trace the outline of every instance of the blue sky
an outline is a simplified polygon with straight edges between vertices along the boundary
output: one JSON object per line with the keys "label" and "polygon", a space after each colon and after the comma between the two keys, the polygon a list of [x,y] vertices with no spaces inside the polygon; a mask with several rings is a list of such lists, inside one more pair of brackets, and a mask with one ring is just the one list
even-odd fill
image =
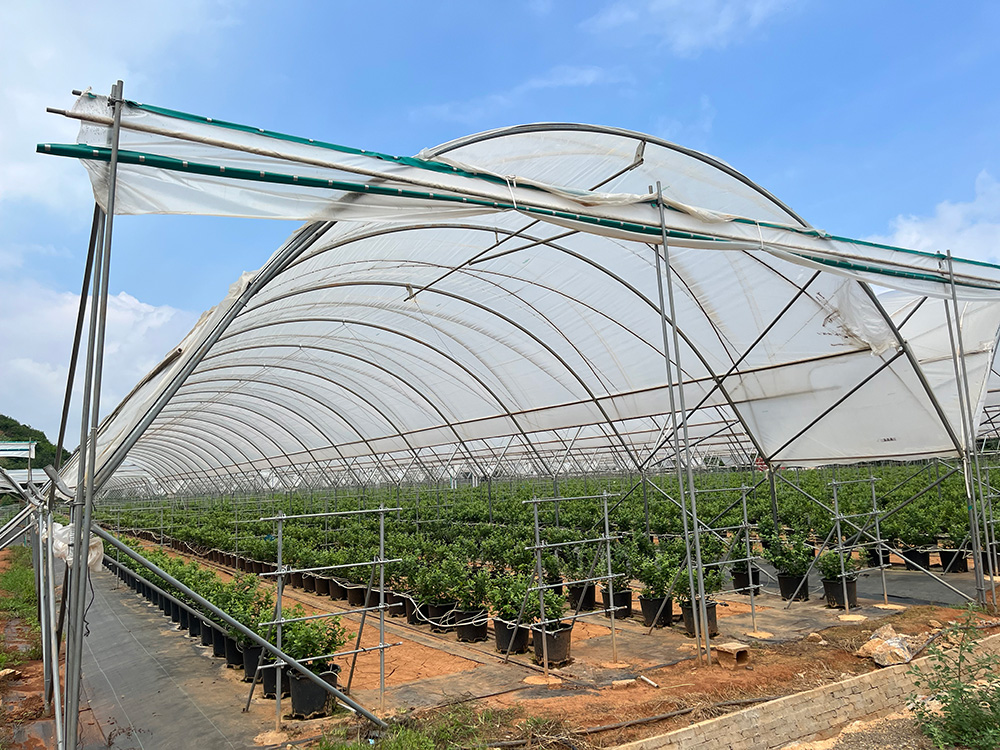
{"label": "blue sky", "polygon": [[[128,98],[248,124],[391,153],[409,154],[462,135],[510,124],[547,120],[599,123],[647,132],[721,157],[775,194],[814,225],[833,232],[985,259],[1000,259],[1000,44],[1000,4],[993,2],[838,2],[763,0],[633,0],[626,2],[535,0],[496,2],[262,2],[179,0],[169,4],[44,2],[0,5],[0,89],[5,103],[0,139],[0,410],[55,435],[92,207],[89,182],[78,163],[34,154],[36,142],[75,140],[75,125],[43,109],[70,106],[70,89],[90,87],[105,94],[120,76]],[[145,216],[116,219],[105,405],[109,410],[244,270],[256,269],[295,227],[287,222]]]}

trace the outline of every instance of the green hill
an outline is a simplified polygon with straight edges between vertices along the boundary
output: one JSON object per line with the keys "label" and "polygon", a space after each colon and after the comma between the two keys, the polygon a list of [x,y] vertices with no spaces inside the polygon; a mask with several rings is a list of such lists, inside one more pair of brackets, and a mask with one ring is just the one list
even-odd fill
{"label": "green hill", "polygon": [[[19,422],[11,417],[0,414],[0,441],[36,441],[36,457],[31,461],[32,467],[41,468],[49,464],[56,465],[56,447],[48,440],[43,432],[32,428]],[[0,465],[8,469],[20,469],[27,468],[28,459],[0,459]],[[63,463],[67,460],[71,454],[63,449]]]}

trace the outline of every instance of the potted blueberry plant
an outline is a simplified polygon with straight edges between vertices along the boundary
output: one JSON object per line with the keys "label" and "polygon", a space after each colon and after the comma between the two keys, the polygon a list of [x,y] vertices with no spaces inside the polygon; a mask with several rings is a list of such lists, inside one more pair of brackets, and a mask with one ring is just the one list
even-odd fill
{"label": "potted blueberry plant", "polygon": [[[338,617],[293,622],[283,626],[283,649],[287,655],[300,662],[315,657],[326,657],[321,659],[314,659],[305,665],[313,672],[336,688],[339,666],[333,664],[331,656],[343,647],[349,637]],[[292,707],[292,715],[306,719],[326,713],[328,692],[294,669],[290,675],[290,687]]]}
{"label": "potted blueberry plant", "polygon": [[819,570],[824,588],[824,594],[829,608],[845,608],[845,583],[847,594],[847,604],[851,607],[857,607],[857,580],[861,566],[859,561],[852,556],[850,550],[845,550],[843,554],[843,574],[841,568],[841,555],[835,551],[826,551],[817,558],[815,567]]}

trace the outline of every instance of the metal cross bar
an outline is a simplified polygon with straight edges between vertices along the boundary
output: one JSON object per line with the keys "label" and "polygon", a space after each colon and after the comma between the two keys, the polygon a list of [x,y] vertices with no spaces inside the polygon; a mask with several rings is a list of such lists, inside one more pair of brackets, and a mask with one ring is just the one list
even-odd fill
{"label": "metal cross bar", "polygon": [[[565,497],[539,498],[535,498],[522,501],[522,504],[533,504],[551,502],[559,502],[575,500],[580,500],[601,499],[604,495],[589,495],[587,496]],[[606,497],[616,497],[621,493],[609,493]]]}
{"label": "metal cross bar", "polygon": [[381,560],[342,564],[302,569],[297,569],[284,567],[279,571],[271,571],[258,574],[261,577],[275,577],[284,574],[314,572],[319,571],[371,566],[386,563],[402,562],[401,557],[382,561]]}
{"label": "metal cross bar", "polygon": [[93,532],[116,548],[166,581],[204,608],[212,613],[255,643],[300,672],[303,676],[333,695],[353,710],[384,729],[388,725],[382,720],[336,688],[323,680],[305,667],[299,661],[292,658],[204,598],[99,527],[94,524]]}
{"label": "metal cross bar", "polygon": [[[544,542],[537,548],[545,549],[551,549],[560,547],[580,545],[590,543],[612,541],[622,539],[622,535],[614,535],[609,537],[603,537],[574,541],[555,543],[548,544]],[[533,545],[524,548],[532,551],[536,549]]]}
{"label": "metal cross bar", "polygon": [[391,508],[377,508],[346,511],[289,515],[270,517],[258,518],[257,522],[284,520],[284,521],[296,519],[317,518],[340,516],[381,513],[403,511],[403,507],[393,507]]}

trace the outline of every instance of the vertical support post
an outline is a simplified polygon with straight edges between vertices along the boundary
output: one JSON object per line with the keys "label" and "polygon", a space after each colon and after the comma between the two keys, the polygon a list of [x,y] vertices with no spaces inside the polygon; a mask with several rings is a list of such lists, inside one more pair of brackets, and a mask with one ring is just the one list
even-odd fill
{"label": "vertical support post", "polygon": [[49,695],[50,681],[50,669],[53,656],[48,647],[48,619],[47,612],[49,605],[47,580],[51,573],[47,568],[47,559],[42,542],[43,537],[48,541],[44,526],[45,520],[43,514],[39,508],[35,513],[32,550],[37,599],[37,613],[41,631],[43,662],[43,712],[48,715],[50,707]]}
{"label": "vertical support post", "polygon": [[780,529],[780,517],[778,507],[776,486],[774,470],[768,463],[767,469],[769,485],[772,520],[773,526],[776,532]]}
{"label": "vertical support post", "polygon": [[[386,558],[385,547],[385,511],[384,494],[379,492],[380,500],[379,527],[379,644],[380,676],[379,689],[380,711],[384,713],[385,709],[385,650],[386,646],[385,639],[385,562]],[[367,600],[364,605],[368,606]]]}
{"label": "vertical support post", "polygon": [[875,480],[872,476],[871,485],[872,509],[875,529],[877,558],[879,563],[879,570],[883,595],[883,603],[888,604],[887,586],[885,576],[885,567],[882,563],[882,540],[880,527],[879,512],[877,506],[877,502],[875,484]]}
{"label": "vertical support post", "polygon": [[618,663],[618,657],[615,620],[616,611],[614,593],[614,582],[612,566],[611,544],[607,498],[607,491],[602,491],[602,508],[604,527],[604,531],[606,550],[606,557],[608,581],[608,592],[611,605],[610,612],[611,632],[612,654],[612,661]]}
{"label": "vertical support post", "polygon": [[[282,651],[282,602],[284,582],[283,547],[283,521],[284,511],[279,509],[277,525],[277,539],[276,566],[278,574],[276,585],[276,604],[275,609],[276,635],[275,646]],[[275,731],[281,731],[281,718],[282,680],[284,668],[284,662],[280,659],[276,659],[275,670]]]}
{"label": "vertical support post", "polygon": [[544,596],[546,590],[544,587],[547,583],[544,574],[542,559],[541,540],[537,497],[533,499],[536,501],[532,503],[534,527],[534,539],[536,563],[536,576],[539,587],[538,591],[540,612],[540,621],[543,657],[543,671],[546,679],[549,675],[549,664],[547,642],[547,629]]}
{"label": "vertical support post", "polygon": [[640,481],[642,482],[643,502],[645,525],[645,534],[648,540],[652,538],[651,532],[648,493],[647,480],[644,467],[640,471]]}
{"label": "vertical support post", "polygon": [[[944,305],[949,336],[963,431],[963,472],[965,480],[973,557],[976,562],[974,567],[978,602],[985,605],[985,580],[982,561],[976,484],[972,475],[972,455],[975,451],[974,427],[971,423],[974,416],[968,408],[968,383],[966,375],[957,296],[952,258],[949,250],[947,254],[952,307],[945,301]],[[994,574],[992,557],[987,554],[987,566],[991,579]],[[952,325],[952,308],[955,316],[954,329]]]}
{"label": "vertical support post", "polygon": [[678,404],[681,414],[681,426],[684,445],[684,450],[688,496],[693,524],[693,536],[695,548],[696,573],[698,588],[697,592],[698,614],[692,613],[695,619],[701,618],[706,658],[711,665],[710,630],[708,624],[707,606],[704,584],[704,572],[701,554],[700,533],[692,463],[690,438],[686,405],[683,370],[681,361],[680,340],[673,289],[669,245],[666,240],[665,220],[663,214],[662,188],[658,180],[657,192],[663,242],[664,272],[666,283],[670,322],[673,344],[674,364],[676,371],[678,394]]}
{"label": "vertical support post", "polygon": [[849,614],[850,610],[843,545],[843,537],[841,519],[841,513],[839,507],[839,502],[838,483],[835,479],[832,483],[834,512],[836,535],[836,546],[839,559],[842,587],[844,599],[845,614]]}
{"label": "vertical support post", "polygon": [[[655,265],[659,306],[661,316],[661,331],[670,411],[671,433],[674,455],[674,468],[680,494],[687,571],[692,607],[692,617],[695,633],[698,660],[703,661],[700,631],[701,627],[700,618],[694,615],[694,601],[696,589],[694,568],[697,563],[692,557],[689,532],[688,511],[684,501],[685,489],[681,458],[678,419],[678,406],[675,399],[673,382],[674,378],[671,360],[666,307],[663,288],[663,273],[661,269],[661,260],[665,260],[669,269],[669,257],[662,259],[658,250],[654,247]],[[662,241],[665,253],[667,248],[667,241],[661,188],[658,181],[657,186],[658,203],[661,225]]]}
{"label": "vertical support post", "polygon": [[743,529],[745,541],[745,549],[747,560],[747,565],[751,615],[752,626],[754,633],[758,632],[756,621],[755,594],[756,589],[753,576],[754,568],[754,557],[752,551],[750,536],[750,525],[748,520],[747,499],[747,486],[742,484],[741,489],[741,499],[743,523]]}
{"label": "vertical support post", "polygon": [[77,512],[74,519],[73,549],[74,553],[69,628],[67,640],[66,689],[66,743],[69,750],[77,750],[79,723],[79,704],[83,639],[84,601],[88,576],[88,547],[85,540],[89,540],[95,485],[97,433],[100,421],[100,403],[107,310],[108,291],[116,185],[119,139],[123,101],[122,96],[123,84],[119,79],[113,87],[109,103],[113,108],[107,206],[99,282],[95,276],[94,292],[92,296],[90,338],[88,345],[88,369],[92,374],[92,380],[88,384],[90,392],[90,439],[86,441],[88,413],[85,407],[82,414],[81,440],[78,457],[81,468],[76,495]]}
{"label": "vertical support post", "polygon": [[46,616],[49,622],[49,640],[48,647],[52,657],[50,661],[53,711],[57,746],[57,750],[62,750],[65,742],[65,723],[63,718],[61,701],[62,695],[59,684],[60,675],[59,664],[59,637],[57,631],[57,616],[55,606],[54,556],[52,546],[53,519],[51,505],[45,511],[47,535],[47,541],[45,547],[45,552],[49,574],[47,584],[49,607]]}
{"label": "vertical support post", "polygon": [[492,527],[494,522],[493,507],[493,493],[492,472],[487,478],[488,503],[489,513],[489,522]]}

